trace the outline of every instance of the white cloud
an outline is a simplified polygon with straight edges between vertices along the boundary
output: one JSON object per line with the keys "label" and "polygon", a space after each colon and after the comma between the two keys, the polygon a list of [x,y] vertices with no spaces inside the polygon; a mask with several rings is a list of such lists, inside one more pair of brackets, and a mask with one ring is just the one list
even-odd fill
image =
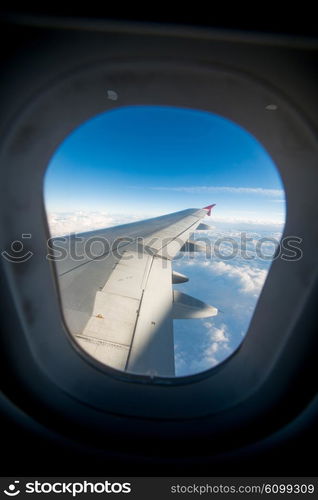
{"label": "white cloud", "polygon": [[272,228],[273,227],[278,228],[282,227],[284,223],[285,215],[281,213],[278,213],[273,215],[265,217],[261,217],[258,215],[238,215],[240,216],[232,215],[227,215],[223,216],[213,215],[213,222],[217,223],[221,223],[235,225],[242,225],[247,226],[264,228],[268,227]]}
{"label": "white cloud", "polygon": [[149,188],[153,190],[164,191],[170,191],[190,193],[210,193],[219,192],[223,193],[244,194],[258,195],[270,197],[280,197],[284,196],[284,191],[279,189],[268,189],[259,187],[255,188],[247,187],[217,186],[176,186],[174,187],[159,186]]}
{"label": "white cloud", "polygon": [[203,324],[206,329],[206,333],[203,340],[203,347],[200,351],[200,355],[194,359],[187,365],[182,355],[176,356],[176,362],[177,370],[186,370],[191,373],[199,372],[210,368],[220,363],[223,359],[229,355],[230,345],[229,347],[230,339],[226,325],[222,324],[218,327],[214,326],[212,322],[206,321]]}
{"label": "white cloud", "polygon": [[[173,267],[188,276],[190,281],[181,285],[176,285],[180,290],[218,308],[218,315],[204,320],[183,320],[174,322],[175,336],[178,342],[176,353],[176,375],[185,375],[206,370],[217,365],[229,356],[241,343],[246,333],[270,266],[270,260],[264,260],[255,254],[254,247],[260,238],[273,237],[279,241],[281,233],[278,229],[269,231],[261,226],[255,227],[251,232],[246,231],[246,236],[252,239],[248,244],[247,248],[253,250],[251,255],[252,260],[247,260],[239,254],[230,260],[214,257],[208,260],[204,254],[197,253],[190,259],[187,255],[174,261]],[[217,231],[208,231],[205,236],[214,244],[217,238],[228,237],[233,237],[239,244],[242,232],[231,228],[223,230],[217,224]],[[269,242],[264,247],[273,245]]]}
{"label": "white cloud", "polygon": [[[74,232],[81,232],[118,225],[154,217],[156,215],[147,213],[129,214],[112,213],[97,211],[93,212],[89,211],[57,212],[51,211],[47,215],[51,236],[60,236]],[[281,227],[283,223],[283,216],[278,215],[276,219],[270,218],[255,218],[248,216],[244,217],[234,216],[213,216],[213,222],[235,225],[241,226],[243,224],[252,228],[256,226],[264,227],[269,226],[277,229]],[[211,225],[211,230],[215,232],[216,228]],[[208,223],[211,218],[207,218]]]}
{"label": "white cloud", "polygon": [[[215,317],[213,320],[203,320],[192,322],[192,327],[195,327],[195,331],[186,331],[186,335],[180,336],[178,341],[175,346],[175,356],[176,372],[178,376],[201,372],[215,366],[225,359],[232,352],[231,343],[231,336],[228,330],[228,327],[223,321],[216,325]],[[175,321],[174,328],[177,325]]]}
{"label": "white cloud", "polygon": [[82,232],[109,227],[135,221],[147,217],[144,217],[137,215],[110,214],[105,212],[92,212],[78,211],[76,212],[64,213],[52,212],[47,214],[48,223],[51,235],[54,236],[62,236],[71,233],[78,232]]}
{"label": "white cloud", "polygon": [[226,333],[226,325],[222,324],[220,328],[217,328],[212,326],[211,334],[211,338],[217,343],[226,343],[226,345],[229,341],[229,338]]}
{"label": "white cloud", "polygon": [[214,357],[217,353],[223,357],[222,354],[229,354],[225,351],[229,350],[230,337],[227,328],[226,324],[222,323],[220,326],[216,326],[211,322],[205,322],[204,325],[207,329],[207,336],[209,344],[205,348],[203,352],[203,358],[210,357],[213,353]]}
{"label": "white cloud", "polygon": [[215,366],[220,362],[215,355],[212,347],[208,353],[208,349],[204,356],[197,359],[193,359],[191,363],[184,363],[187,369],[183,369],[178,365],[176,365],[177,371],[177,376],[190,374],[197,373],[207,370]]}
{"label": "white cloud", "polygon": [[248,264],[238,265],[226,263],[222,261],[217,261],[213,262],[204,264],[213,274],[218,275],[224,275],[228,277],[238,281],[239,286],[239,290],[244,293],[251,294],[255,296],[258,296],[261,290],[267,275],[267,270],[258,268],[253,266],[249,266]]}

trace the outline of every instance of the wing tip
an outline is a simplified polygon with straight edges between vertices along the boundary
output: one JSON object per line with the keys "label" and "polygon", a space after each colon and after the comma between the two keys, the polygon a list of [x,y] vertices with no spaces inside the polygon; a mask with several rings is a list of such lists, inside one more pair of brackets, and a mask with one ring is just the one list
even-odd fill
{"label": "wing tip", "polygon": [[204,207],[203,208],[203,209],[208,211],[207,214],[209,217],[211,214],[211,212],[212,208],[217,204],[211,204],[211,205]]}

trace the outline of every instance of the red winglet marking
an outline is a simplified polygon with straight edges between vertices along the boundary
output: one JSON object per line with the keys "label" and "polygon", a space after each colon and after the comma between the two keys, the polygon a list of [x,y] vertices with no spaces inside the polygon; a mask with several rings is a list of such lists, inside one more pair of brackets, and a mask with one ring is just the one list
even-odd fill
{"label": "red winglet marking", "polygon": [[212,204],[206,207],[203,207],[203,209],[208,210],[208,211],[207,215],[210,216],[211,214],[211,212],[212,208],[217,204]]}

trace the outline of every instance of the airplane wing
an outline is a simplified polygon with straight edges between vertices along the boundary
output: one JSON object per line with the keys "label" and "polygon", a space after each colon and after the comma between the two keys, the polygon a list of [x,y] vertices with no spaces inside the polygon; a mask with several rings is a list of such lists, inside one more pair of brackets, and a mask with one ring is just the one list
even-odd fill
{"label": "airplane wing", "polygon": [[173,319],[209,317],[217,314],[217,309],[172,288],[172,284],[187,281],[185,276],[172,271],[172,261],[180,250],[200,250],[200,245],[188,239],[196,229],[208,229],[207,225],[200,223],[201,219],[210,214],[213,205],[200,209],[189,209],[156,218],[62,238],[54,238],[52,246],[57,273],[64,318],[70,332],[83,349],[100,362],[117,369],[134,373],[164,376],[175,376],[174,363]]}

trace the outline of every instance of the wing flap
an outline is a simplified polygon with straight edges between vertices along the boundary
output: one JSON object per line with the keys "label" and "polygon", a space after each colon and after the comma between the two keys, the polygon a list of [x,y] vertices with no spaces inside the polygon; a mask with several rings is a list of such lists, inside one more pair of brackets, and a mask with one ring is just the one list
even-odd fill
{"label": "wing flap", "polygon": [[172,289],[172,277],[171,262],[159,257],[154,257],[142,299],[135,332],[128,361],[127,370],[131,372],[154,375],[167,376],[174,376],[175,372],[174,365],[174,355],[173,324],[171,312],[173,300]]}
{"label": "wing flap", "polygon": [[102,290],[97,291],[92,314],[81,334],[76,336],[84,349],[91,352],[92,346],[87,344],[87,338],[98,347],[95,357],[102,362],[117,369],[125,369],[137,321],[143,291],[151,265],[152,257],[135,251],[126,251],[115,266],[111,275]]}
{"label": "wing flap", "polygon": [[126,364],[129,351],[129,347],[114,343],[108,342],[103,342],[102,340],[94,338],[94,339],[80,335],[76,335],[77,340],[82,349],[92,356],[95,359],[106,365],[120,370],[125,371]]}

